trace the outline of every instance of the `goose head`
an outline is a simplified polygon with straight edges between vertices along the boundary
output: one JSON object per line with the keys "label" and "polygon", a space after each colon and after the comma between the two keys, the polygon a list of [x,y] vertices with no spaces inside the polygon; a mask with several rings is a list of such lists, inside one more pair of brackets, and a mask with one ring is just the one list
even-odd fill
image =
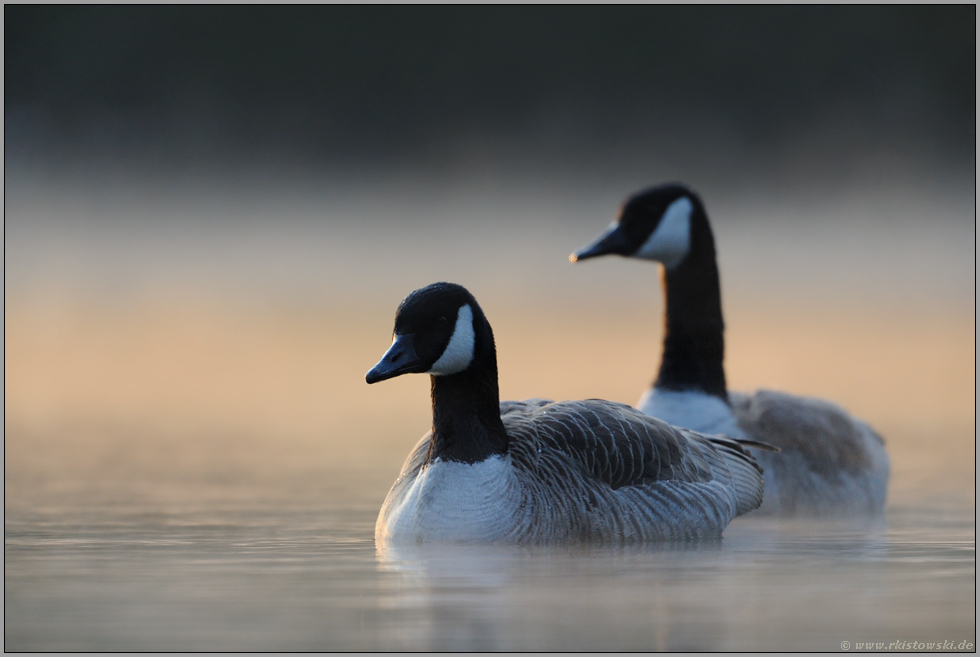
{"label": "goose head", "polygon": [[462,286],[449,283],[436,283],[412,292],[402,301],[396,312],[392,344],[382,358],[366,375],[366,381],[370,384],[410,373],[426,373],[436,377],[447,377],[467,371],[488,350],[493,351],[493,337],[483,313],[473,296]]}
{"label": "goose head", "polygon": [[617,219],[592,243],[569,256],[570,261],[574,262],[609,254],[656,261],[662,263],[667,270],[675,268],[687,258],[692,249],[692,219],[699,214],[703,215],[703,207],[696,193],[684,185],[677,183],[669,183],[646,189],[630,197],[623,206]]}
{"label": "goose head", "polygon": [[724,352],[724,326],[719,275],[713,236],[703,204],[695,192],[683,184],[668,183],[648,188],[630,197],[623,206],[618,217],[595,242],[570,256],[571,262],[611,254],[659,262],[665,301],[665,326],[660,370],[654,384],[655,389],[674,391],[694,390],[718,397],[727,404],[728,400],[723,364]]}

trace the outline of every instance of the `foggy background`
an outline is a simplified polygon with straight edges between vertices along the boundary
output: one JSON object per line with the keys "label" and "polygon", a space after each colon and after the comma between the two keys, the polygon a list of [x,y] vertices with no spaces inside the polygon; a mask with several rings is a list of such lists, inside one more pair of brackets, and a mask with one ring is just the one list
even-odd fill
{"label": "foggy background", "polygon": [[892,496],[967,494],[973,474],[974,343],[975,7],[81,7],[7,6],[5,18],[5,438],[7,508],[39,513],[87,500],[173,510],[178,502],[214,509],[215,500],[321,498],[324,472],[358,471],[372,486],[365,508],[379,504],[407,450],[428,427],[428,381],[414,376],[369,388],[362,377],[388,346],[395,305],[411,290],[440,279],[463,283],[479,298],[497,333],[503,397],[601,397],[634,404],[658,368],[663,305],[656,266],[614,258],[571,266],[566,256],[606,227],[627,195],[664,180],[682,180],[702,193],[718,243],[726,324],[728,380],[733,390],[771,387],[834,399],[888,436],[896,468]]}

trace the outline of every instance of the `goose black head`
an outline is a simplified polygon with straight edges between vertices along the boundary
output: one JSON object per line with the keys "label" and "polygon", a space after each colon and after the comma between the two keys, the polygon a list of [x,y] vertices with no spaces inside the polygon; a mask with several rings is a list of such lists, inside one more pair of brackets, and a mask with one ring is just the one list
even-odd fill
{"label": "goose black head", "polygon": [[[370,384],[410,373],[426,373],[436,376],[449,376],[467,370],[473,362],[479,349],[486,341],[482,328],[490,329],[474,297],[462,286],[449,283],[436,283],[412,292],[402,301],[396,312],[393,342],[378,364],[367,373],[366,381]],[[492,335],[489,344],[492,350]]]}
{"label": "goose black head", "polygon": [[621,209],[619,216],[595,242],[569,256],[570,261],[574,262],[603,255],[612,254],[661,262],[667,270],[675,267],[683,261],[691,250],[692,216],[697,212],[703,213],[701,202],[695,192],[681,183],[669,183],[646,189],[630,197]]}

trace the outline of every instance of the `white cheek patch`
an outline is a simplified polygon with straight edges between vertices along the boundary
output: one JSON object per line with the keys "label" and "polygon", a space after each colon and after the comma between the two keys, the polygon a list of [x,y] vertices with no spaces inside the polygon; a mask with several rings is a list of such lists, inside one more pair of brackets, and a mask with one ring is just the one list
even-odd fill
{"label": "white cheek patch", "polygon": [[647,240],[633,255],[634,257],[659,261],[668,269],[675,267],[685,258],[690,248],[690,219],[693,208],[691,201],[685,196],[676,200],[666,209],[657,228]]}
{"label": "white cheek patch", "polygon": [[452,336],[444,352],[427,373],[434,375],[450,375],[458,373],[466,369],[473,360],[475,347],[475,338],[472,311],[470,305],[466,304],[459,309],[456,322]]}

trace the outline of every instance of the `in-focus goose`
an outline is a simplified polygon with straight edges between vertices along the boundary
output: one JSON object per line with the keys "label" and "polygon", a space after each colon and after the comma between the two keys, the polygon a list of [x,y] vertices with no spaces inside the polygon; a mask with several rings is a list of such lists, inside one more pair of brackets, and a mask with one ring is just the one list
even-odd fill
{"label": "in-focus goose", "polygon": [[436,283],[410,293],[397,308],[392,345],[365,378],[369,384],[411,372],[431,374],[432,428],[412,450],[382,506],[375,529],[378,546],[435,542],[501,542],[525,544],[594,541],[616,543],[718,537],[733,517],[757,508],[763,496],[760,468],[736,439],[709,437],[667,425],[626,405],[600,400],[557,402],[538,400],[499,402],[495,345],[491,327],[474,297],[458,284]]}
{"label": "in-focus goose", "polygon": [[758,513],[819,515],[881,512],[884,506],[890,463],[881,438],[869,426],[830,402],[764,390],[748,395],[728,392],[723,367],[724,344],[719,279],[712,233],[702,202],[695,192],[683,185],[674,183],[651,187],[627,199],[617,220],[591,245],[569,256],[572,262],[609,254],[656,261],[662,264],[662,282],[666,302],[663,353],[658,377],[637,405],[644,413],[696,431],[757,441],[780,448],[780,453],[752,451],[764,470],[765,498]]}

